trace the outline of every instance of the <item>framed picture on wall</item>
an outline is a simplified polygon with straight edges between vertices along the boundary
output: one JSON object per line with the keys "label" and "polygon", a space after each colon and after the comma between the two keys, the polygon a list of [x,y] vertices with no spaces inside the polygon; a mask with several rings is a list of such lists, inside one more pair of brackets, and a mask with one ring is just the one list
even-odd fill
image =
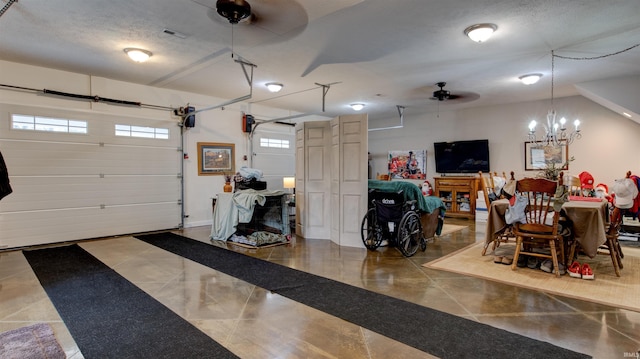
{"label": "framed picture on wall", "polygon": [[388,164],[389,179],[426,179],[426,158],[427,150],[400,150],[398,151],[389,151]]}
{"label": "framed picture on wall", "polygon": [[560,170],[568,170],[568,146],[565,141],[563,141],[561,146],[544,145],[540,142],[533,143],[531,142],[525,142],[525,170],[529,171],[532,170],[542,170],[552,166]]}
{"label": "framed picture on wall", "polygon": [[235,172],[235,145],[230,143],[219,143],[197,142],[198,152],[198,175],[233,175]]}

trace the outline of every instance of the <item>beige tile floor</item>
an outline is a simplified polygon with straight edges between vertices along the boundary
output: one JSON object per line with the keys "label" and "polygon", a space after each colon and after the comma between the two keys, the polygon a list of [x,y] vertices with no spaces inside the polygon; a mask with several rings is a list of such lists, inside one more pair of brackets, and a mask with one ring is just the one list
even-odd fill
{"label": "beige tile floor", "polygon": [[[222,243],[216,244],[256,257],[406,300],[591,355],[597,358],[625,358],[640,350],[640,313],[547,294],[480,279],[424,268],[421,264],[445,255],[483,238],[484,234],[475,232],[475,221],[447,219],[447,223],[470,225],[467,229],[443,236],[430,243],[426,252],[419,252],[411,258],[405,258],[394,248],[380,248],[375,252],[353,248],[340,248],[329,241],[296,239],[289,245],[255,250]],[[365,329],[224,274],[192,262],[130,237],[119,237],[81,242],[81,246],[135,284],[242,358],[428,358],[432,356]],[[0,254],[0,332],[39,322],[49,322],[69,358],[84,358],[20,251],[6,251]],[[209,227],[197,227],[175,232],[208,243]],[[425,323],[423,327],[414,329],[428,335],[430,328],[448,323]]]}

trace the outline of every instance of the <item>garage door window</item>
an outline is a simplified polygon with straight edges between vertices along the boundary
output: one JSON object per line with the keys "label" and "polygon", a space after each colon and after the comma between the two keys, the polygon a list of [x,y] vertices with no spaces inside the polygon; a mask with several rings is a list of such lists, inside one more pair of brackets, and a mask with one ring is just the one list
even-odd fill
{"label": "garage door window", "polygon": [[116,124],[115,127],[115,136],[133,137],[144,138],[165,139],[169,139],[169,128],[159,128],[136,126]]}
{"label": "garage door window", "polygon": [[289,148],[289,140],[280,139],[268,138],[261,138],[260,141],[260,147],[279,148]]}
{"label": "garage door window", "polygon": [[41,131],[46,132],[59,132],[75,134],[87,134],[87,122],[85,121],[74,120],[26,115],[14,114],[12,116],[12,129],[21,130]]}

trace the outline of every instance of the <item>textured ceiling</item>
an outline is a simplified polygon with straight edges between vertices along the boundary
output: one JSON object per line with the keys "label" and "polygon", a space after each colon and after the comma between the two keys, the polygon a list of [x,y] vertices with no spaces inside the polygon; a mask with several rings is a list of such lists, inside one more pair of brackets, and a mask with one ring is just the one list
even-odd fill
{"label": "textured ceiling", "polygon": [[[551,97],[551,49],[559,55],[579,58],[599,56],[616,52],[640,43],[640,1],[477,0],[461,1],[405,0],[248,0],[256,14],[251,23],[232,26],[215,12],[215,0],[115,0],[98,2],[82,0],[25,0],[14,3],[0,18],[0,59],[149,85],[233,99],[249,94],[249,87],[238,58],[255,64],[252,97],[249,101],[302,113],[323,114],[330,117],[352,112],[348,105],[355,102],[363,102],[371,119],[398,116],[396,105],[405,106],[407,113],[423,112],[543,99]],[[640,74],[640,46],[618,55],[587,61],[555,59],[555,97],[579,94],[573,84]],[[470,24],[494,22],[499,28],[490,40],[482,44],[474,43],[462,33]],[[139,47],[152,51],[154,55],[146,64],[135,64],[123,52],[124,47]],[[438,81],[446,81],[449,92],[462,96],[457,100],[439,102],[430,99]],[[525,86],[519,83],[518,76],[536,72],[545,75],[536,85]],[[263,84],[270,81],[282,82],[286,87],[278,94],[268,93]],[[318,84],[330,84],[322,113],[322,88]],[[168,35],[163,29],[170,29],[183,36]]]}

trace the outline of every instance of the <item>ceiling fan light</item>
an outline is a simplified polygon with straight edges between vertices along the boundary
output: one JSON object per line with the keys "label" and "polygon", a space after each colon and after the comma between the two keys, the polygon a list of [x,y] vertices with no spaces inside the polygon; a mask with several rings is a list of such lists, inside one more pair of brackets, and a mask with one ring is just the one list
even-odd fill
{"label": "ceiling fan light", "polygon": [[487,41],[497,29],[497,25],[488,23],[481,24],[477,24],[467,27],[464,31],[465,35],[466,35],[472,40],[479,43]]}
{"label": "ceiling fan light", "polygon": [[152,55],[153,54],[149,51],[145,50],[136,48],[125,48],[124,51],[133,61],[140,63],[147,61]]}
{"label": "ceiling fan light", "polygon": [[360,103],[355,103],[350,105],[353,110],[358,111],[362,110],[365,106],[364,104]]}
{"label": "ceiling fan light", "polygon": [[270,92],[274,92],[275,93],[281,91],[283,87],[283,84],[279,83],[271,82],[270,83],[266,83],[265,85]]}
{"label": "ceiling fan light", "polygon": [[528,85],[529,85],[537,83],[542,76],[542,74],[536,73],[534,74],[528,74],[520,76],[519,78],[523,84]]}

